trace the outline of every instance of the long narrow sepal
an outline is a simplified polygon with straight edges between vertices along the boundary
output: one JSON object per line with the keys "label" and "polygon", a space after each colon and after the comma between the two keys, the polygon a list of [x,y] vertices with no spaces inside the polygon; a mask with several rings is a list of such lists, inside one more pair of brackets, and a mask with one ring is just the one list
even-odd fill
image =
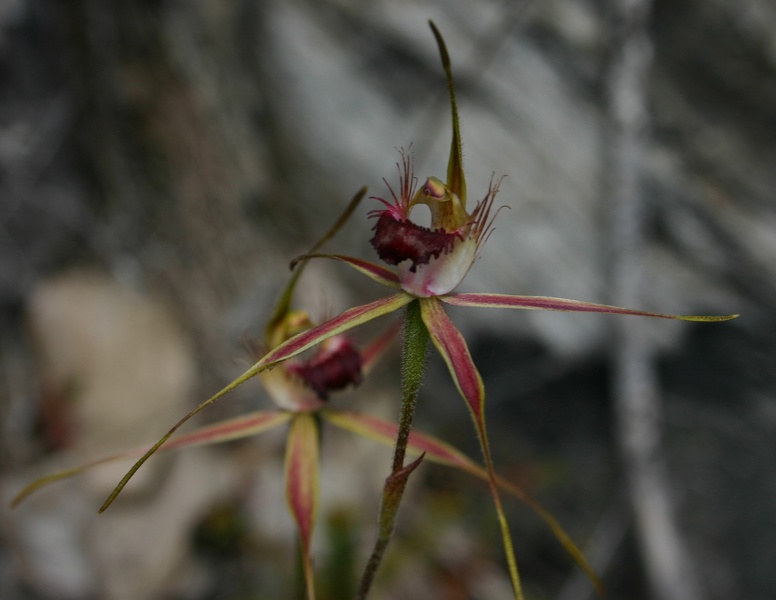
{"label": "long narrow sepal", "polygon": [[253,376],[269,367],[286,360],[328,339],[379,317],[396,311],[411,302],[414,298],[403,292],[398,292],[366,304],[349,309],[322,324],[305,331],[293,337],[270,351],[245,374]]}
{"label": "long narrow sepal", "polygon": [[[540,503],[518,486],[500,476],[496,475],[496,481],[499,487],[512,496],[522,501],[534,511],[547,525],[572,559],[584,572],[602,599],[604,595],[604,585],[593,567],[589,564],[582,551],[568,535],[562,526],[549,511]],[[484,478],[481,474],[476,476]]]}
{"label": "long narrow sepal", "polygon": [[512,542],[511,536],[502,505],[488,441],[484,412],[485,392],[481,377],[473,362],[466,343],[458,329],[453,325],[437,298],[421,299],[421,314],[433,342],[443,358],[455,383],[471,412],[482,448],[488,480],[500,527],[511,580],[516,600],[523,600],[523,594]]}
{"label": "long narrow sepal", "polygon": [[[519,486],[496,474],[496,482],[501,489],[528,506],[544,521],[572,559],[586,574],[601,595],[603,595],[603,587],[600,579],[579,548],[568,535],[560,524],[547,509]],[[410,433],[407,452],[415,455],[424,454],[426,459],[438,464],[460,469],[488,483],[489,479],[488,472],[466,455],[449,444],[428,434],[414,431]],[[355,434],[372,439],[387,446],[392,446],[396,437],[398,428],[396,424],[373,416],[343,411],[326,410],[321,413],[324,418],[334,425]]]}
{"label": "long narrow sepal", "polygon": [[366,375],[371,372],[375,366],[385,354],[395,340],[401,328],[401,321],[397,320],[392,326],[362,349],[361,354],[361,365],[363,374]]}
{"label": "long narrow sepal", "polygon": [[[292,299],[295,288],[306,266],[306,260],[295,259],[290,266],[293,270],[301,262],[289,280],[279,297],[271,317],[266,328],[268,338],[281,321],[286,317],[290,309]],[[308,250],[308,254],[315,253],[340,230],[350,217],[367,192],[367,187],[365,186],[358,190],[334,225]]]}
{"label": "long narrow sepal", "polygon": [[465,206],[466,200],[466,185],[463,167],[462,150],[462,142],[453,76],[450,58],[443,38],[432,20],[428,22],[433,33],[439,49],[441,59],[447,82],[452,115],[452,136],[451,149],[448,166],[447,181],[448,188],[457,195]]}
{"label": "long narrow sepal", "polygon": [[218,444],[254,436],[274,428],[287,422],[292,416],[288,411],[257,411],[215,423],[200,428],[183,435],[177,436],[167,442],[161,450],[167,451],[179,448]]}
{"label": "long narrow sepal", "polygon": [[[351,199],[347,206],[336,222],[318,242],[311,247],[308,253],[315,253],[327,242],[334,237],[352,215],[355,210],[365,196],[367,191],[367,186],[362,186]],[[293,261],[291,265],[293,269],[296,265],[297,261]]]}
{"label": "long narrow sepal", "polygon": [[400,289],[401,287],[398,275],[392,270],[377,264],[361,259],[344,255],[315,253],[309,253],[296,258],[297,261],[306,260],[313,258],[326,258],[340,261],[345,263],[380,284],[393,289]]}
{"label": "long narrow sepal", "polygon": [[285,463],[286,499],[292,516],[296,524],[300,540],[307,593],[307,600],[314,600],[315,596],[314,577],[310,550],[317,512],[319,484],[319,426],[313,414],[309,413],[299,413],[294,416],[288,436]]}
{"label": "long narrow sepal", "polygon": [[552,297],[511,295],[488,293],[460,293],[439,297],[442,301],[450,305],[479,308],[503,308],[535,310],[602,313],[640,316],[698,322],[719,322],[738,318],[738,314],[718,316],[688,315],[675,315],[630,309],[602,304]]}
{"label": "long narrow sepal", "polygon": [[45,476],[34,481],[23,488],[12,500],[10,504],[11,508],[15,508],[28,497],[37,491],[52,484],[78,475],[84,472],[101,465],[134,457],[146,451],[146,447],[140,450],[130,450],[125,452],[112,455],[81,465],[67,469]]}
{"label": "long narrow sepal", "polygon": [[[395,423],[382,419],[373,416],[338,410],[325,410],[320,413],[328,421],[340,428],[360,436],[368,438],[388,446],[393,446],[397,437],[398,427]],[[484,471],[473,461],[450,445],[432,436],[413,430],[409,435],[407,450],[416,455],[425,453],[428,460],[447,466],[455,467],[479,477]]]}
{"label": "long narrow sepal", "polygon": [[456,385],[463,398],[467,403],[477,428],[478,435],[482,436],[484,432],[484,405],[485,393],[482,379],[472,360],[466,343],[459,331],[452,323],[437,298],[428,298],[421,301],[421,312],[423,320],[431,336],[432,341],[445,361]]}
{"label": "long narrow sepal", "polygon": [[396,311],[414,299],[405,293],[400,292],[361,306],[352,308],[322,324],[298,334],[273,349],[249,369],[221,390],[194,409],[179,421],[153,446],[134,464],[112,492],[99,510],[100,513],[107,509],[137,471],[184,423],[232,390],[265,370],[306,350],[338,334],[342,333],[378,317]]}
{"label": "long narrow sepal", "polygon": [[[253,436],[278,426],[288,421],[291,415],[282,411],[263,411],[252,413],[203,427],[189,433],[173,438],[159,450],[166,451],[180,448],[210,445],[243,438]],[[11,503],[11,507],[15,507],[34,492],[55,482],[70,478],[101,465],[139,456],[148,451],[149,446],[145,446],[115,454],[81,465],[54,473],[36,480],[29,484],[14,497]]]}

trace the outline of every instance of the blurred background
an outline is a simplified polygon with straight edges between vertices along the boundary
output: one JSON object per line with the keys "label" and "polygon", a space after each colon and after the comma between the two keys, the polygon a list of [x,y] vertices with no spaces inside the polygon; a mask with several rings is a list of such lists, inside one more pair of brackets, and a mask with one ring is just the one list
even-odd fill
{"label": "blurred background", "polygon": [[[0,0],[0,490],[0,597],[7,599],[241,599],[297,597],[301,580],[282,490],[283,432],[228,446],[176,453],[155,459],[111,511],[97,518],[94,512],[123,471],[121,465],[53,486],[11,512],[6,500],[34,477],[153,439],[252,363],[245,344],[260,337],[292,258],[309,248],[363,184],[372,195],[388,195],[383,179],[396,186],[397,149],[412,146],[417,177],[445,177],[450,133],[444,76],[427,20],[433,19],[448,42],[457,86],[470,202],[484,197],[491,175],[506,175],[497,203],[506,205],[480,259],[460,289],[566,297],[682,314],[743,314],[730,324],[694,324],[528,311],[452,311],[486,380],[492,449],[500,472],[529,490],[554,513],[601,573],[610,598],[637,600],[763,599],[775,597],[776,379],[776,5],[770,0],[558,0],[514,1],[94,0]],[[424,464],[411,481],[395,542],[373,598],[501,599],[511,597],[496,521],[485,485],[449,470]],[[322,599],[347,598],[373,539],[381,482],[389,467],[390,450],[326,429],[322,500],[316,552]],[[592,588],[537,516],[511,500],[508,509],[527,598],[567,600],[594,598]],[[418,426],[480,456],[468,413],[436,356],[432,358],[417,414]],[[323,260],[307,270],[298,302],[319,320],[382,294],[375,284]],[[331,400],[335,405],[393,418],[397,411],[397,351],[392,352],[365,386]],[[328,249],[373,259],[367,201]],[[207,422],[272,404],[253,381],[205,412]],[[360,344],[389,322],[354,334]]]}

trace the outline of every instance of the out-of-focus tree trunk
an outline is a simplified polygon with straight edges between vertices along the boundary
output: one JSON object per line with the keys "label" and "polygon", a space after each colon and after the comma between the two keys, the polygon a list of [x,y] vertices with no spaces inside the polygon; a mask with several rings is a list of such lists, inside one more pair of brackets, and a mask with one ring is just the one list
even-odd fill
{"label": "out-of-focus tree trunk", "polygon": [[[699,600],[701,596],[692,562],[678,524],[671,474],[669,470],[664,437],[664,414],[659,379],[655,367],[654,347],[647,333],[650,323],[621,321],[614,322],[613,388],[617,433],[640,549],[654,600]],[[644,167],[651,130],[647,102],[647,89],[652,63],[653,49],[649,31],[652,0],[620,0],[614,3],[613,57],[607,81],[611,132],[608,146],[608,171],[612,221],[611,244],[612,275],[611,300],[614,305],[631,306],[639,303],[649,273],[645,273],[642,256],[644,252],[645,176]]]}

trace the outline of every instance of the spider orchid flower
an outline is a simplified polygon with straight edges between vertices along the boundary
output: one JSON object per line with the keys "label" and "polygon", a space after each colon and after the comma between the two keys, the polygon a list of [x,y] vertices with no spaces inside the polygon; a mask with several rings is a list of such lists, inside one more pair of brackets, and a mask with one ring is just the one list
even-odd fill
{"label": "spider orchid flower", "polygon": [[[467,194],[465,177],[462,164],[462,147],[457,106],[449,56],[443,40],[434,24],[430,23],[439,48],[447,79],[452,112],[452,139],[446,183],[429,176],[417,192],[411,157],[402,151],[403,172],[399,172],[399,196],[386,182],[393,201],[377,198],[386,208],[371,211],[370,216],[377,218],[371,242],[381,260],[397,267],[398,280],[402,289],[416,298],[429,298],[450,293],[461,283],[478,255],[491,230],[492,221],[491,210],[501,182],[492,180],[484,197],[469,214],[466,209]],[[412,223],[410,216],[412,209],[419,204],[427,205],[431,216],[430,228]]]}
{"label": "spider orchid flower", "polygon": [[[670,315],[562,298],[481,293],[452,293],[465,277],[492,230],[492,207],[501,182],[492,180],[484,197],[469,214],[466,209],[466,183],[463,169],[459,121],[450,61],[445,44],[434,24],[429,23],[438,45],[447,80],[452,112],[452,139],[446,183],[430,176],[416,193],[411,157],[402,150],[398,194],[388,185],[392,201],[376,198],[384,207],[369,213],[376,221],[371,242],[378,255],[384,262],[396,267],[396,271],[360,259],[342,255],[310,254],[302,258],[323,257],[344,262],[377,282],[396,291],[384,299],[349,310],[320,327],[320,338],[327,337],[328,329],[339,331],[406,305],[405,338],[411,325],[428,336],[443,358],[460,393],[469,408],[482,449],[516,600],[522,600],[523,596],[510,534],[500,500],[498,483],[491,458],[485,420],[485,391],[482,380],[462,336],[447,315],[445,305],[475,308],[498,308],[618,314],[701,322],[727,321],[739,315],[716,316]],[[423,227],[410,221],[410,212],[418,204],[428,205],[431,215],[431,227]],[[403,441],[399,436],[396,447],[398,455]]]}
{"label": "spider orchid flower", "polygon": [[[387,208],[371,211],[370,216],[377,218],[371,243],[383,261],[396,266],[400,285],[407,293],[420,298],[444,295],[455,289],[469,271],[491,229],[491,210],[500,182],[491,183],[484,198],[469,215],[465,210],[465,188],[459,182],[457,191],[434,177],[429,177],[416,193],[411,156],[402,151],[403,172],[400,171],[399,197],[388,184],[393,203],[376,197]],[[418,204],[428,205],[431,215],[431,227],[424,227],[410,221],[410,212]],[[452,181],[463,182],[463,173]]]}
{"label": "spider orchid flower", "polygon": [[[119,483],[100,510],[107,508],[143,463],[166,443],[187,420],[244,382],[364,323],[406,307],[403,332],[404,350],[402,357],[403,396],[396,438],[393,471],[386,484],[380,518],[380,535],[367,568],[358,597],[365,598],[386,547],[406,479],[416,464],[404,465],[405,452],[412,449],[411,421],[429,342],[433,343],[448,367],[450,374],[472,417],[484,457],[485,471],[497,514],[515,598],[521,600],[523,596],[509,529],[503,510],[499,491],[502,487],[493,467],[485,421],[485,388],[463,337],[447,315],[445,306],[606,313],[700,322],[728,321],[739,315],[715,316],[672,315],[553,297],[510,295],[491,293],[453,293],[480,252],[490,230],[492,205],[499,186],[491,183],[482,201],[469,214],[466,209],[466,184],[463,169],[458,115],[450,61],[444,41],[434,24],[430,24],[439,49],[446,76],[452,112],[452,140],[446,183],[430,177],[416,194],[410,159],[404,153],[398,198],[391,189],[393,202],[382,200],[383,208],[371,213],[376,220],[372,243],[379,256],[397,271],[356,257],[310,252],[296,260],[306,261],[316,256],[341,261],[392,291],[387,296],[347,310],[326,322],[300,332],[275,346],[245,372],[183,418],[140,458]],[[431,210],[432,224],[428,229],[409,221],[409,213],[416,204],[427,204]],[[298,438],[308,443],[309,453],[313,452],[310,440],[314,428],[308,410],[301,413]],[[292,413],[281,412],[267,419],[290,420]],[[336,354],[339,341],[327,349]],[[310,487],[302,486],[306,494],[313,495]]]}
{"label": "spider orchid flower", "polygon": [[[286,500],[299,535],[308,600],[316,597],[310,548],[317,514],[319,483],[319,453],[321,420],[352,433],[392,446],[397,434],[397,425],[376,417],[328,408],[328,395],[361,383],[364,375],[372,369],[396,337],[397,327],[392,327],[360,351],[345,335],[330,336],[309,359],[292,359],[260,374],[261,383],[279,409],[257,411],[202,427],[169,440],[159,451],[216,444],[255,436],[283,425],[289,424],[285,460]],[[487,471],[455,448],[430,435],[412,431],[407,446],[409,453],[442,465],[457,468],[483,480],[488,481]],[[600,586],[596,576],[581,552],[550,513],[518,486],[501,477],[497,483],[504,491],[528,505],[543,519],[573,559],[581,566],[596,585]],[[279,346],[296,334],[314,327],[307,312],[285,308],[285,312],[277,313],[267,329],[267,346]],[[13,507],[41,488],[106,463],[143,455],[149,448],[143,447],[114,455],[43,477],[26,486],[13,500]],[[301,269],[292,280],[289,292],[293,290]],[[421,463],[419,458],[409,470]],[[390,504],[390,497],[383,502]]]}

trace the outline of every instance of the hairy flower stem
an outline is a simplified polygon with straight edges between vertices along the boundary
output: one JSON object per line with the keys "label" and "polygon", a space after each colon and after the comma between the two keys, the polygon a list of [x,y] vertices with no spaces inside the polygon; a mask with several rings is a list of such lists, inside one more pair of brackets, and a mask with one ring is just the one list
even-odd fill
{"label": "hairy flower stem", "polygon": [[419,465],[420,459],[405,467],[404,462],[415,409],[416,402],[427,360],[430,337],[427,329],[421,317],[420,300],[415,300],[406,307],[403,332],[403,343],[401,361],[402,391],[402,399],[391,475],[386,479],[379,518],[378,537],[362,577],[356,598],[360,600],[366,599],[392,535],[398,510],[407,480],[412,471]]}
{"label": "hairy flower stem", "polygon": [[408,439],[411,431],[416,401],[427,361],[430,338],[428,331],[421,317],[420,300],[415,300],[407,306],[402,334],[401,374],[402,380],[402,402],[399,416],[397,442],[395,446],[392,473],[395,474],[404,467],[404,461]]}

